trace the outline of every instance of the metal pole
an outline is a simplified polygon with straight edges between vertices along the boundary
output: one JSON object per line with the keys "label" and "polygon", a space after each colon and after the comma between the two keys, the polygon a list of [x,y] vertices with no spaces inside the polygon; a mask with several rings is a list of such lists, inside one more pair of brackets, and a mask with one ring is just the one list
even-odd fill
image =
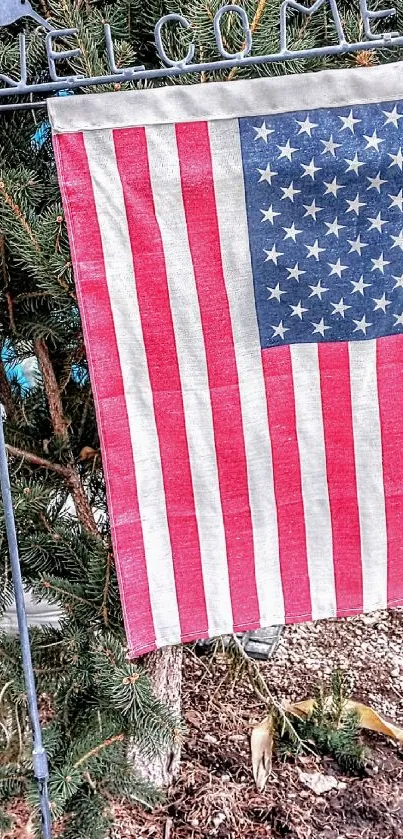
{"label": "metal pole", "polygon": [[37,697],[26,614],[15,523],[5,443],[3,421],[3,409],[0,403],[0,481],[3,500],[5,522],[12,573],[22,657],[24,675],[26,688],[28,708],[33,737],[33,762],[35,776],[38,784],[42,822],[42,833],[43,839],[52,839],[51,817],[48,793],[48,761],[46,752],[43,746],[42,734],[38,710]]}

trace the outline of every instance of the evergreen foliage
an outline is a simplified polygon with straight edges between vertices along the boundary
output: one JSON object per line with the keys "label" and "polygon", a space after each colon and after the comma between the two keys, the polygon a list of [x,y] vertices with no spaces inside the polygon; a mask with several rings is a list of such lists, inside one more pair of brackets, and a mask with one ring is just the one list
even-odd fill
{"label": "evergreen foliage", "polygon": [[299,744],[307,744],[321,755],[327,755],[333,757],[337,762],[342,770],[348,773],[361,773],[364,767],[366,752],[360,738],[359,719],[357,713],[346,709],[346,704],[351,695],[351,686],[349,678],[344,672],[337,670],[331,676],[330,693],[328,688],[321,685],[316,689],[314,707],[312,713],[308,718],[292,720],[295,731],[300,738],[299,743],[290,736],[289,731],[282,725],[277,728],[283,732],[282,737],[281,750],[287,752],[299,749]]}
{"label": "evergreen foliage", "polygon": [[[52,807],[56,818],[62,817],[63,838],[101,839],[108,833],[114,795],[126,795],[151,804],[156,793],[131,770],[127,749],[132,739],[149,755],[176,736],[178,722],[154,696],[144,667],[127,662],[115,570],[112,557],[98,436],[63,214],[50,142],[41,142],[46,113],[27,111],[0,116],[0,395],[7,411],[7,433],[14,499],[24,581],[39,596],[62,605],[65,614],[61,628],[36,630],[31,633],[35,668],[45,722],[45,738],[50,757]],[[197,60],[218,60],[212,22],[220,0],[117,0],[108,4],[100,0],[38,0],[33,6],[60,28],[77,28],[81,52],[64,70],[91,76],[107,71],[102,23],[107,19],[112,26],[117,66],[160,66],[153,45],[153,25],[162,14],[179,11],[193,24],[190,34],[177,25],[164,27],[164,42],[169,56],[180,57],[186,53],[190,35],[195,43]],[[27,793],[36,805],[36,791],[32,779],[25,699],[18,639],[2,635],[0,645],[0,800]],[[232,79],[396,60],[398,52],[369,54],[275,64],[202,74],[201,80]],[[255,55],[278,50],[280,0],[243,0],[252,27]],[[290,18],[289,48],[298,49],[336,41],[327,4],[311,19],[296,14]],[[47,80],[43,31],[28,20],[23,24],[30,32],[28,59],[30,79]],[[22,22],[0,32],[0,72],[18,77],[17,35]],[[12,585],[3,522],[0,518],[0,609],[11,601]],[[338,0],[348,39],[362,37],[358,0]],[[243,43],[238,18],[231,13],[222,20],[226,49],[235,52]],[[35,358],[38,364],[35,380],[29,390],[8,372],[16,363]],[[327,732],[326,748],[336,755],[343,735],[351,740],[351,730],[337,730],[338,746]],[[196,83],[200,78],[184,76],[155,84]],[[403,11],[399,5],[396,27],[403,33]],[[385,3],[372,0],[371,9],[383,8]],[[325,714],[318,698],[317,714]],[[31,142],[39,128],[39,142]],[[76,38],[66,44],[77,47]]]}

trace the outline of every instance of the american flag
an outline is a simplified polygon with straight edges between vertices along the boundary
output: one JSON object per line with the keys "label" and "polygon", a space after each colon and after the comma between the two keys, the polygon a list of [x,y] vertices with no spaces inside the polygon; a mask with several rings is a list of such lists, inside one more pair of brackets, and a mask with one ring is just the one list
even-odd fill
{"label": "american flag", "polygon": [[400,65],[379,68],[328,72],[305,76],[79,97],[50,102],[50,113],[100,431],[113,540],[130,653],[138,656],[161,646],[279,623],[354,614],[403,603],[403,89]]}

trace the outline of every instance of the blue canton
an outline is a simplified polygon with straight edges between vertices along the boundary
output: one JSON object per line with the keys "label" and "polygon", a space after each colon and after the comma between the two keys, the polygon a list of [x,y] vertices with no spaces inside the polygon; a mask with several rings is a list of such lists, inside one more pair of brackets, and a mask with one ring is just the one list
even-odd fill
{"label": "blue canton", "polygon": [[256,305],[262,349],[287,343],[364,340],[403,332],[403,101],[341,108],[323,109],[239,120]]}

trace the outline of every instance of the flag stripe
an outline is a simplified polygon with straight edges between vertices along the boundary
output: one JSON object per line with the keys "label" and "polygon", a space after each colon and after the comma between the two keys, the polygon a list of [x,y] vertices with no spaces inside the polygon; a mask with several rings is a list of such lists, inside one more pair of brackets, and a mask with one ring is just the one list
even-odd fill
{"label": "flag stripe", "polygon": [[274,491],[273,470],[259,334],[256,313],[250,252],[248,244],[248,230],[238,120],[222,121],[218,120],[209,124],[209,135],[212,157],[214,184],[224,277],[230,313],[238,376],[247,464],[248,482],[253,531],[256,580],[261,624],[281,623],[285,620],[278,546],[277,512]]}
{"label": "flag stripe", "polygon": [[306,529],[309,576],[313,619],[336,616],[336,599],[333,560],[332,531],[326,469],[326,459],[317,343],[291,346],[291,356],[294,385],[298,446],[301,466],[302,492]]}
{"label": "flag stripe", "polygon": [[274,482],[278,518],[280,561],[283,587],[286,620],[311,619],[312,611],[309,583],[305,523],[302,493],[300,465],[296,427],[295,402],[290,347],[286,346],[273,350],[263,351],[262,355],[268,413],[273,456]]}
{"label": "flag stripe", "polygon": [[388,544],[388,603],[393,604],[403,603],[403,519],[402,515],[403,503],[403,334],[377,340],[377,370],[382,442],[385,498]]}
{"label": "flag stripe", "polygon": [[362,611],[362,582],[361,549],[353,434],[348,344],[344,343],[319,344],[319,360],[329,496],[332,523],[334,564],[337,602],[337,615],[352,614]]}
{"label": "flag stripe", "polygon": [[225,535],[219,485],[206,357],[196,285],[186,229],[186,222],[181,191],[179,166],[174,125],[150,126],[146,130],[151,181],[156,213],[163,244],[171,309],[174,325],[190,459],[200,540],[205,594],[210,636],[232,632],[233,623],[226,553]]}
{"label": "flag stripe", "polygon": [[376,341],[354,342],[349,344],[350,369],[354,442],[361,541],[363,584],[363,606],[365,611],[385,608],[387,603],[387,541],[383,476],[381,434],[378,399],[376,351]]}
{"label": "flag stripe", "polygon": [[[158,439],[153,408],[153,402],[142,331],[130,245],[130,239],[124,204],[122,186],[117,166],[112,132],[86,132],[85,140],[101,234],[108,288],[114,322],[128,414],[131,444],[126,450],[122,444],[121,457],[134,455],[141,522],[146,553],[150,595],[158,645],[176,642],[179,636],[179,620],[173,572],[172,554],[168,527]],[[117,492],[123,498],[122,490],[118,487]],[[133,567],[133,578],[137,570]],[[98,377],[106,374],[99,372]]]}
{"label": "flag stripe", "polygon": [[121,593],[125,625],[129,646],[138,651],[147,652],[155,648],[155,634],[148,587],[148,577],[136,485],[125,390],[120,364],[119,352],[108,288],[102,241],[90,172],[82,134],[53,137],[60,180],[64,187],[64,203],[70,238],[74,245],[72,252],[76,282],[98,422],[109,507],[111,516],[111,531],[115,554],[119,558],[117,569]]}
{"label": "flag stripe", "polygon": [[167,283],[164,255],[158,222],[156,218],[149,171],[145,130],[140,128],[117,131],[114,138],[118,168],[122,185],[135,273],[137,293],[153,398],[155,418],[159,440],[169,528],[172,550],[182,640],[186,640],[197,632],[201,637],[209,633],[202,574],[200,546],[195,509],[177,354]]}
{"label": "flag stripe", "polygon": [[182,191],[190,246],[199,300],[206,350],[221,497],[225,529],[232,604],[235,628],[251,627],[259,622],[259,612],[255,578],[252,526],[248,491],[246,461],[238,379],[228,300],[223,274],[208,130],[206,123],[176,125],[176,132],[181,174]]}

